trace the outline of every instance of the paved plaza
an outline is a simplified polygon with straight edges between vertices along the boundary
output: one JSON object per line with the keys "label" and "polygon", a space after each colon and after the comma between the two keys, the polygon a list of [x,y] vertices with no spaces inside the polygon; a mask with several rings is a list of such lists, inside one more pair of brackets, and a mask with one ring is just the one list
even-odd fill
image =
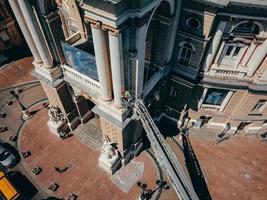
{"label": "paved plaza", "polygon": [[267,142],[261,142],[256,135],[252,136],[245,136],[241,134],[237,134],[231,138],[223,142],[216,145],[216,137],[219,130],[205,129],[206,128],[195,131],[190,137],[193,148],[203,171],[212,199],[217,200],[233,199],[252,200],[266,200],[267,192],[265,187],[267,182],[267,155],[266,157],[267,149]]}
{"label": "paved plaza", "polygon": [[[34,184],[39,191],[33,199],[39,200],[46,196],[53,196],[66,199],[68,195],[73,193],[78,196],[78,199],[85,200],[89,199],[96,200],[106,199],[106,198],[119,200],[124,199],[137,199],[142,190],[136,184],[137,179],[132,178],[135,182],[130,183],[129,191],[121,191],[112,181],[112,177],[98,166],[98,159],[100,152],[99,148],[94,147],[99,145],[94,139],[100,137],[96,135],[101,133],[98,119],[92,119],[85,128],[81,127],[83,134],[91,132],[93,137],[91,141],[95,141],[95,145],[90,143],[84,143],[75,131],[70,133],[71,137],[65,140],[60,140],[54,133],[50,132],[47,125],[48,117],[48,111],[43,104],[47,102],[46,96],[39,83],[30,73],[32,69],[31,58],[27,58],[7,66],[0,70],[1,75],[7,79],[0,82],[1,111],[7,113],[6,118],[0,119],[0,123],[9,129],[0,135],[0,139],[15,146],[20,153],[29,151],[31,155],[26,158],[22,158],[18,166],[10,170],[20,170]],[[145,183],[152,189],[156,187],[155,183],[157,179],[165,180],[166,178],[156,162],[152,154],[145,151],[137,158],[133,162],[145,167],[142,172],[138,181]],[[23,89],[19,96],[19,98],[22,104],[34,113],[33,117],[27,121],[21,120],[21,111],[18,103],[8,92],[17,88]],[[177,199],[176,194],[172,188],[165,191],[157,190],[153,197],[156,199]],[[40,167],[43,171],[38,175],[33,175],[31,172],[34,167]],[[48,188],[53,182],[59,185],[58,189],[54,192],[50,191]],[[54,167],[64,168],[68,169],[63,173],[58,173]],[[133,165],[129,164],[125,169],[129,168],[131,173],[133,172]],[[15,141],[10,141],[10,136],[17,137]],[[124,175],[127,179],[127,170],[126,170]],[[19,73],[18,77],[11,75]],[[22,64],[26,66],[24,72]]]}

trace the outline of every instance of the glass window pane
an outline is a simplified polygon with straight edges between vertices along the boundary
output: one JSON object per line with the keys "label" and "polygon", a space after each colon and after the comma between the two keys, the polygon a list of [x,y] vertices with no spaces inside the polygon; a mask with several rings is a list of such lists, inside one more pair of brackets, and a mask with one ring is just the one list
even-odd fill
{"label": "glass window pane", "polygon": [[79,72],[97,81],[98,81],[98,76],[95,58],[95,56],[72,46],[64,42],[62,42],[62,47],[66,61],[67,65],[73,68]]}
{"label": "glass window pane", "polygon": [[230,55],[233,49],[233,46],[229,46],[227,50],[225,55],[228,56]]}
{"label": "glass window pane", "polygon": [[235,51],[234,52],[233,56],[237,56],[239,54],[241,47],[236,47]]}
{"label": "glass window pane", "polygon": [[186,55],[187,48],[186,50],[186,48],[182,48],[181,57],[183,57],[183,59]]}
{"label": "glass window pane", "polygon": [[206,95],[203,103],[205,104],[216,105],[220,106],[222,103],[224,99],[228,92],[227,90],[211,89],[209,89]]}

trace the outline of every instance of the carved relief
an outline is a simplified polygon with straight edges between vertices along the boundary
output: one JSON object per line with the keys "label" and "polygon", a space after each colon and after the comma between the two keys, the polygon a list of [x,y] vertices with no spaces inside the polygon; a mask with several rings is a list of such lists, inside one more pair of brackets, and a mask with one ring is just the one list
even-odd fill
{"label": "carved relief", "polygon": [[65,121],[65,117],[61,112],[59,108],[54,107],[50,107],[48,114],[49,114],[50,120],[52,120],[54,122],[59,123]]}

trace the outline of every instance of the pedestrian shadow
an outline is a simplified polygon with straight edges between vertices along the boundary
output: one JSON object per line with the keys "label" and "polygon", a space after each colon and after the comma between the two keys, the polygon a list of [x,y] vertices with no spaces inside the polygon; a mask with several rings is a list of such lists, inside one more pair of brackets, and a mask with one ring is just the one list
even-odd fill
{"label": "pedestrian shadow", "polygon": [[27,177],[18,171],[7,172],[7,176],[9,180],[14,186],[20,194],[20,199],[30,200],[31,199],[36,195],[38,191],[34,185],[27,179]]}
{"label": "pedestrian shadow", "polygon": [[206,183],[205,178],[203,174],[199,163],[191,145],[189,138],[184,134],[183,133],[182,138],[184,153],[185,161],[191,180],[196,193],[198,196],[200,200],[211,200],[211,197],[209,192],[208,187]]}

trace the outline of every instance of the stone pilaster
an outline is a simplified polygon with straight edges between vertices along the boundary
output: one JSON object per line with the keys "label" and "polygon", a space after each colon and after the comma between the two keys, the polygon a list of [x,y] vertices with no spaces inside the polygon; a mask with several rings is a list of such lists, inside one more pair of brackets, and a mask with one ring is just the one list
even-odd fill
{"label": "stone pilaster", "polygon": [[222,21],[222,22],[219,23],[217,30],[213,38],[209,47],[209,50],[203,65],[203,70],[205,71],[209,71],[211,66],[213,62],[219,47],[220,43],[221,43],[221,39],[227,22]]}
{"label": "stone pilaster", "polygon": [[261,45],[257,47],[247,65],[248,69],[247,75],[249,76],[253,76],[253,75],[256,71],[260,65],[267,54],[267,39],[265,39],[264,43]]}

